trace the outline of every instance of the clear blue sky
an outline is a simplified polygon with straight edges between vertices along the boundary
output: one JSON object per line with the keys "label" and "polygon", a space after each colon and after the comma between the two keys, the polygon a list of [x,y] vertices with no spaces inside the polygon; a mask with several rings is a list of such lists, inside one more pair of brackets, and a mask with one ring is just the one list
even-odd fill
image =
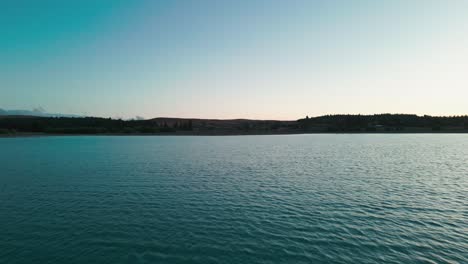
{"label": "clear blue sky", "polygon": [[255,0],[237,1],[204,0],[132,1],[106,0],[54,1],[53,0],[0,1],[0,109],[30,109],[41,106],[49,112],[71,113],[109,117],[160,116],[226,118],[296,119],[305,116],[339,113],[410,113],[439,115],[468,114],[468,0],[380,0],[303,0]]}

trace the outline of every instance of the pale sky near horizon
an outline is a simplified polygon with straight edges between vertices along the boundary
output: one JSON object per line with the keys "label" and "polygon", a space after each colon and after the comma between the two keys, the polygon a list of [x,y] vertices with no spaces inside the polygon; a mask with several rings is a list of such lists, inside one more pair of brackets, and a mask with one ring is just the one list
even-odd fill
{"label": "pale sky near horizon", "polygon": [[141,116],[148,118],[159,116],[213,118],[297,119],[306,116],[341,113],[362,114],[385,113],[406,113],[440,115],[468,114],[468,1],[460,0],[384,0],[380,1],[364,0],[250,0],[236,1],[204,0],[142,1],[120,0],[42,1],[0,1],[0,109],[29,109],[41,107],[48,112],[126,118]]}

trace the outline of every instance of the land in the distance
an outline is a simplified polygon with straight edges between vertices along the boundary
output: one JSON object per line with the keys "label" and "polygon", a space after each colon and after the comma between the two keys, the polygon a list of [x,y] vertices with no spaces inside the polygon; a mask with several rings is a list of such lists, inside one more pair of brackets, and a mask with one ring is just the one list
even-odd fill
{"label": "land in the distance", "polygon": [[82,135],[86,134],[95,135],[245,135],[278,134],[323,133],[468,133],[468,116],[450,116],[446,117],[422,116],[407,114],[379,114],[375,115],[330,115],[315,117],[308,117],[292,121],[235,119],[228,120],[183,118],[156,118],[144,120],[127,120],[91,117],[49,117],[27,116],[0,116],[0,134],[4,136],[53,135]]}

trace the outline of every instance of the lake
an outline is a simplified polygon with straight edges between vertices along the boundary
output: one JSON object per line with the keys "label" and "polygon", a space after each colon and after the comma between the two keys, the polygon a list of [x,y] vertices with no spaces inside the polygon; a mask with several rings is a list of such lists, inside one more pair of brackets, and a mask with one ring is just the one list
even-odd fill
{"label": "lake", "polygon": [[0,263],[468,263],[468,134],[452,134],[324,134],[320,135],[247,136],[71,136],[16,138],[0,138]]}

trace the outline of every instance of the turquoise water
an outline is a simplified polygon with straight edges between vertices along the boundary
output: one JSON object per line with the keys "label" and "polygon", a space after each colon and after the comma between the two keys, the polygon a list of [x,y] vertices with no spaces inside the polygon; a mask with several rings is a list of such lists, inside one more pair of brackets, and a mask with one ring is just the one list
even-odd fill
{"label": "turquoise water", "polygon": [[206,137],[66,137],[0,138],[0,263],[468,263],[468,135],[394,135],[317,135]]}

